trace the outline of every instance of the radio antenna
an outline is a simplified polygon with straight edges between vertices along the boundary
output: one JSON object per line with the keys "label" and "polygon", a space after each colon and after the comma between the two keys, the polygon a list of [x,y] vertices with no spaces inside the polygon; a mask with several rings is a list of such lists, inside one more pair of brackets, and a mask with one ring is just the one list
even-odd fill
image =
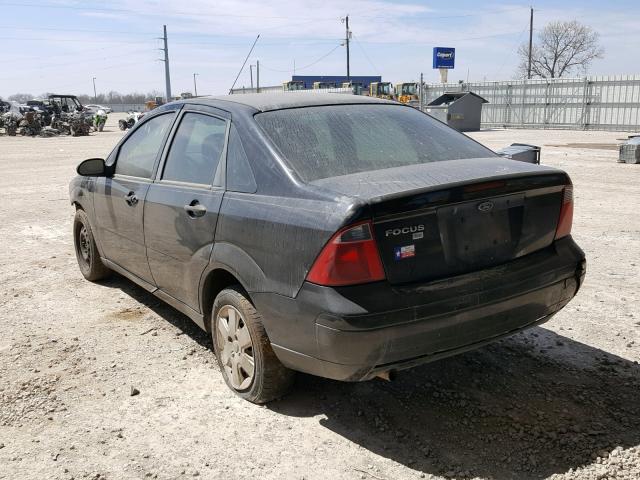
{"label": "radio antenna", "polygon": [[229,91],[230,95],[235,85],[245,66],[247,61],[253,50],[260,36],[260,34],[258,34],[252,45],[250,50],[247,55],[238,74],[235,79],[233,84]]}

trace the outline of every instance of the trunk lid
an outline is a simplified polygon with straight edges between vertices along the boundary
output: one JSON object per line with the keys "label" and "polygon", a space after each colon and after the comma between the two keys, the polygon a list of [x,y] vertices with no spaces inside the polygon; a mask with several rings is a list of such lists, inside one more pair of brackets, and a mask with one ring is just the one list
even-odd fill
{"label": "trunk lid", "polygon": [[375,236],[388,281],[395,284],[444,278],[500,264],[549,246],[553,241],[560,211],[564,186],[569,179],[561,170],[493,157],[484,159],[454,160],[367,172],[319,180],[312,183],[341,194],[359,198],[370,208]]}

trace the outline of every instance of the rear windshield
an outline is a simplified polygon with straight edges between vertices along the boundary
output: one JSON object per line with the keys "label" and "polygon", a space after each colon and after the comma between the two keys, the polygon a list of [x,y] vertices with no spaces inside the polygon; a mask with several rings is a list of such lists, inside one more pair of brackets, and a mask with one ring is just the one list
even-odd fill
{"label": "rear windshield", "polygon": [[472,140],[413,108],[396,105],[360,105],[321,106],[279,110],[257,114],[255,119],[283,154],[285,159],[305,182],[360,172],[447,160],[493,156],[493,152]]}

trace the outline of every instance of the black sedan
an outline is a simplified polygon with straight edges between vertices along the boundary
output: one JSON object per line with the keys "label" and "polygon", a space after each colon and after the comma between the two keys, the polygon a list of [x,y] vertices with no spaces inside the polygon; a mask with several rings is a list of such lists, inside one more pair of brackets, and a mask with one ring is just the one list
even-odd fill
{"label": "black sedan", "polygon": [[79,268],[86,278],[95,282],[115,270],[181,311],[212,335],[215,352],[227,385],[241,397],[260,404],[285,394],[296,370],[348,382],[388,377],[398,370],[462,352],[548,320],[575,296],[585,276],[585,256],[570,236],[573,212],[572,183],[564,171],[505,159],[411,106],[360,96],[295,92],[283,94],[252,94],[191,99],[164,105],[144,117],[119,143],[106,159],[90,159],[80,164],[70,187],[71,202],[75,206],[74,239]]}

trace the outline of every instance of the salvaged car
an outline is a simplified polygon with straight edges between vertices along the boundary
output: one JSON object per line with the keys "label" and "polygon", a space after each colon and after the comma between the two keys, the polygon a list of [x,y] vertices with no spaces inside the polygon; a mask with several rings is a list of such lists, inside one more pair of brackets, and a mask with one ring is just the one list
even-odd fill
{"label": "salvaged car", "polygon": [[572,183],[562,170],[502,158],[473,140],[409,106],[363,96],[266,93],[199,98],[170,103],[153,110],[129,131],[106,159],[84,160],[70,186],[70,199],[76,210],[73,233],[79,269],[87,279],[96,282],[115,270],[185,314],[212,335],[215,354],[227,385],[242,398],[261,404],[284,394],[292,383],[294,370],[348,382],[391,376],[394,372],[475,348],[548,320],[575,296],[586,274],[585,255],[570,236],[573,211]]}
{"label": "salvaged car", "polygon": [[48,101],[52,113],[60,114],[61,113],[67,113],[82,112],[84,108],[77,97],[75,95],[61,94],[50,94],[48,97]]}
{"label": "salvaged car", "polygon": [[5,109],[4,113],[0,114],[0,128],[4,128],[4,133],[9,136],[16,136],[20,124],[24,118],[23,114],[18,103],[14,101],[10,102],[5,102],[7,106],[2,108]]}

